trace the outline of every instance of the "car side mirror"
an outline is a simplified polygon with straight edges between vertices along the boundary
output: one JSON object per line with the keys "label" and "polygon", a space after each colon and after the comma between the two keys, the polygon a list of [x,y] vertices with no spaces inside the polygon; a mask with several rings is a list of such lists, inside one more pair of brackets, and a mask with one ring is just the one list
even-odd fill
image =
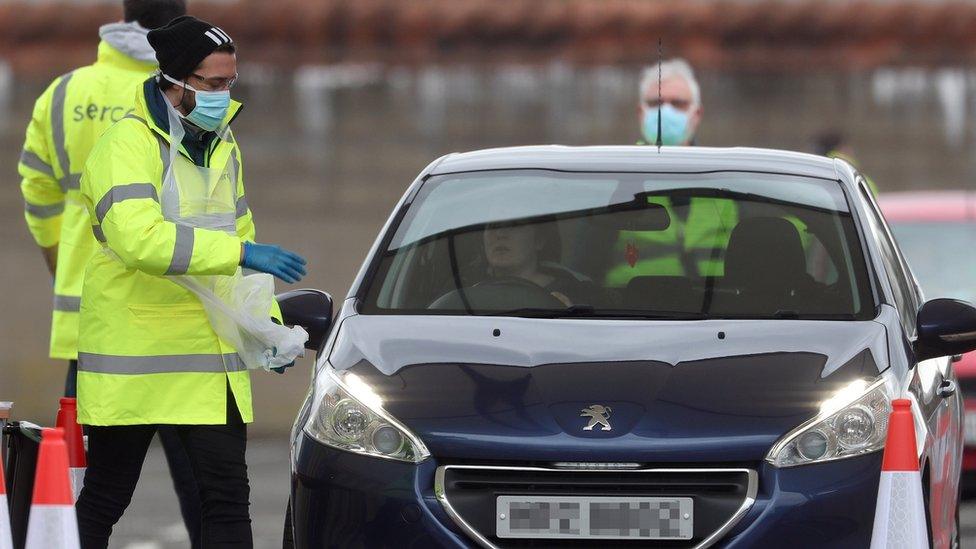
{"label": "car side mirror", "polygon": [[300,325],[309,333],[309,339],[305,345],[306,349],[314,350],[319,353],[324,344],[332,323],[333,307],[333,299],[328,293],[313,289],[300,289],[283,293],[276,296],[282,315],[283,323],[291,326]]}
{"label": "car side mirror", "polygon": [[917,315],[917,326],[918,338],[915,344],[915,350],[919,361],[936,357],[960,354],[976,349],[976,307],[969,303],[961,300],[941,298],[928,301],[922,306]]}

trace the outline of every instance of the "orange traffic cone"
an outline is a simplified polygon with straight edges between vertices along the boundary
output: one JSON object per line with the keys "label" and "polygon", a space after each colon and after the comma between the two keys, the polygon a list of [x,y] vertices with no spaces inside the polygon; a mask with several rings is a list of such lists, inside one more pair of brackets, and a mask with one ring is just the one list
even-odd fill
{"label": "orange traffic cone", "polygon": [[892,402],[893,408],[889,421],[872,536],[871,549],[928,548],[926,519],[913,418],[910,399],[899,399]]}
{"label": "orange traffic cone", "polygon": [[77,501],[83,486],[85,471],[87,464],[82,431],[81,427],[77,422],[77,409],[76,398],[60,398],[60,406],[57,414],[56,427],[63,429],[66,447],[67,445],[73,501]]}
{"label": "orange traffic cone", "polygon": [[29,516],[25,549],[76,549],[80,547],[79,535],[75,510],[73,505],[68,467],[68,453],[64,440],[64,431],[59,428],[43,430],[37,461],[32,504]]}
{"label": "orange traffic cone", "polygon": [[9,512],[6,497],[6,492],[4,472],[4,464],[2,459],[0,459],[0,549],[12,549],[12,536]]}

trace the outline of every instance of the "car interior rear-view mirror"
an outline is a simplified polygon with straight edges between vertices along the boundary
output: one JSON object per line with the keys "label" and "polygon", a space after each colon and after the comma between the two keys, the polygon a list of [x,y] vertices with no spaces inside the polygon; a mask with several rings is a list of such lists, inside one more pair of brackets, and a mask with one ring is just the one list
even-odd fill
{"label": "car interior rear-view mirror", "polygon": [[300,325],[309,333],[309,339],[306,343],[305,348],[310,350],[321,351],[331,326],[333,313],[333,299],[328,293],[314,289],[299,289],[277,295],[276,299],[280,307],[284,324],[291,326]]}
{"label": "car interior rear-view mirror", "polygon": [[655,232],[667,230],[670,226],[671,220],[668,210],[660,204],[648,202],[645,196],[639,194],[633,201],[622,204],[611,206],[608,212],[596,214],[594,222],[612,225],[614,229],[624,231]]}
{"label": "car interior rear-view mirror", "polygon": [[915,344],[915,348],[918,360],[960,354],[976,349],[976,307],[965,301],[954,299],[941,298],[928,301],[920,308],[917,317],[918,338]]}

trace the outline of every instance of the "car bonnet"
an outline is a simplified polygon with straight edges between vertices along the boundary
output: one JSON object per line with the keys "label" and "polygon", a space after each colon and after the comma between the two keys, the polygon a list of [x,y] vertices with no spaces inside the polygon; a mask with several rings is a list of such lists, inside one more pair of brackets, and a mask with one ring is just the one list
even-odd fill
{"label": "car bonnet", "polygon": [[388,315],[353,315],[343,322],[329,361],[340,370],[365,360],[385,375],[392,375],[408,365],[446,363],[492,364],[527,367],[558,363],[647,361],[651,360],[677,366],[682,363],[718,358],[775,353],[813,353],[826,357],[820,376],[825,378],[865,350],[870,352],[880,373],[888,366],[888,351],[885,327],[874,321],[740,320],[672,321],[597,320],[587,319],[536,319],[505,317],[410,316]]}

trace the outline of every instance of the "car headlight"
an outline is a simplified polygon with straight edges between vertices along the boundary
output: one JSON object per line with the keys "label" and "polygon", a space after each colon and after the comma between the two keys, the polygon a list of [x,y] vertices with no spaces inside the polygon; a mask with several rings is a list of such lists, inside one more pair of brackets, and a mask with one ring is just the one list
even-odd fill
{"label": "car headlight", "polygon": [[778,467],[786,467],[823,462],[852,457],[880,450],[885,444],[889,416],[891,412],[891,399],[883,377],[873,382],[858,380],[845,387],[821,404],[819,414],[787,434],[774,445],[767,456],[767,461]]}
{"label": "car headlight", "polygon": [[421,462],[430,455],[425,445],[407,428],[384,410],[382,399],[367,383],[353,373],[346,371],[339,372],[327,365],[316,377],[312,409],[304,428],[305,432],[319,442],[338,449],[371,456],[415,463]]}

